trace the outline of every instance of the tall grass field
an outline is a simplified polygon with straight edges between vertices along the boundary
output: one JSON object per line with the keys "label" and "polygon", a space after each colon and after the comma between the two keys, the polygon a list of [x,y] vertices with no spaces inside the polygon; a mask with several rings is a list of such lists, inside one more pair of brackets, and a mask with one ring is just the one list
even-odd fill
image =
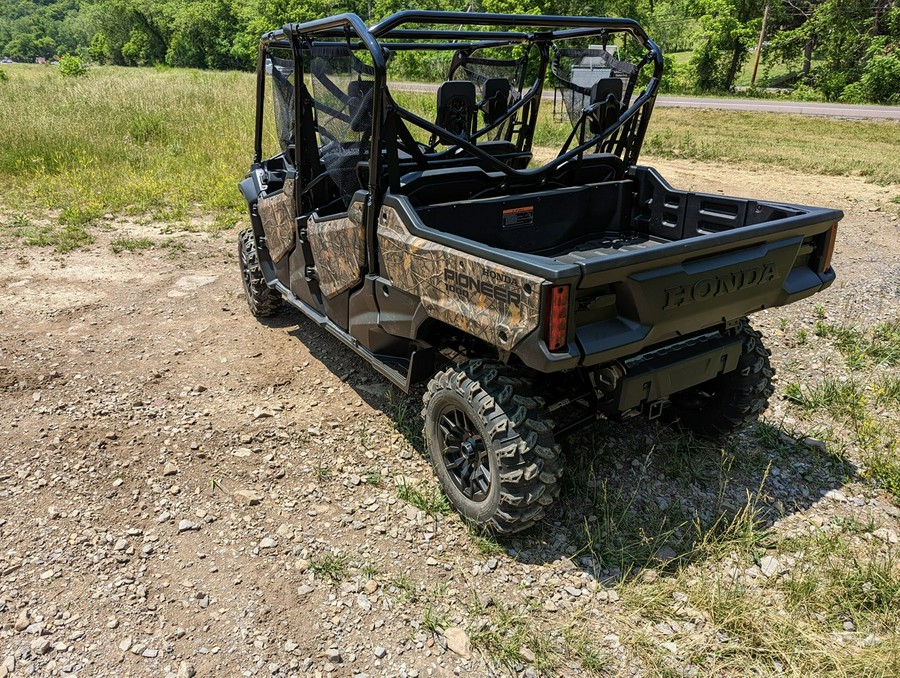
{"label": "tall grass field", "polygon": [[[106,213],[143,215],[172,222],[201,217],[212,228],[226,228],[239,219],[244,205],[236,186],[251,162],[255,76],[247,73],[105,67],[92,68],[84,78],[63,78],[54,67],[13,65],[3,67],[8,77],[0,81],[0,111],[4,111],[0,135],[0,204],[7,213],[51,213],[61,224],[81,228]],[[645,142],[645,157],[662,156],[729,161],[827,174],[854,174],[881,183],[900,183],[900,123],[853,121],[784,115],[656,108]],[[545,100],[535,144],[552,154],[569,133],[569,124],[553,122],[552,103]],[[434,95],[398,91],[397,99],[422,114],[433,116]]]}

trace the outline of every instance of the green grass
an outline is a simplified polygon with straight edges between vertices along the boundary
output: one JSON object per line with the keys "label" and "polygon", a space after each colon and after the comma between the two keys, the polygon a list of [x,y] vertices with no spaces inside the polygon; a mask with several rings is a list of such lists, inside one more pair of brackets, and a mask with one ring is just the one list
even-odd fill
{"label": "green grass", "polygon": [[649,124],[644,150],[650,156],[748,164],[767,168],[770,172],[780,168],[826,175],[850,175],[859,176],[880,184],[900,183],[900,164],[894,160],[900,153],[900,122],[852,121],[812,116],[700,109],[656,108]]}
{"label": "green grass", "polygon": [[845,416],[856,416],[863,410],[866,400],[865,385],[854,379],[842,379],[828,376],[824,378],[819,382],[807,385],[801,385],[795,382],[788,383],[785,388],[785,397],[808,411],[826,410],[835,418],[841,418]]}
{"label": "green grass", "polygon": [[817,336],[832,339],[836,348],[844,357],[850,369],[861,369],[874,366],[900,366],[900,319],[879,323],[869,331],[864,331],[857,327],[850,325],[826,324],[820,321],[817,322],[814,330]]}
{"label": "green grass", "polygon": [[[0,87],[0,110],[4,110],[4,123],[0,128],[0,201],[6,210],[44,220],[51,209],[60,211],[51,229],[39,235],[25,234],[28,243],[53,245],[62,251],[88,243],[91,224],[106,213],[139,215],[186,226],[189,217],[203,216],[208,230],[231,229],[244,215],[243,201],[236,187],[251,161],[254,108],[254,76],[248,73],[106,67],[93,67],[85,78],[62,78],[56,69],[14,64],[6,69],[9,78]],[[900,124],[767,114],[657,108],[650,123],[645,149],[647,156],[723,161],[828,174],[856,174],[880,183],[900,182]],[[552,102],[544,101],[534,142],[541,155],[552,155],[569,132],[569,124],[553,122]],[[431,93],[395,92],[400,103],[431,120],[434,116],[434,97]],[[266,147],[274,148],[273,139],[267,134]]]}
{"label": "green grass", "polygon": [[[857,526],[836,525],[834,529],[769,540],[751,549],[716,548],[709,554],[719,560],[727,554],[734,569],[726,573],[719,564],[710,569],[702,565],[683,568],[670,577],[657,579],[651,584],[635,580],[621,587],[623,603],[642,620],[628,633],[648,664],[664,674],[668,655],[646,635],[641,625],[682,620],[701,624],[708,635],[712,631],[719,641],[711,643],[693,635],[690,629],[678,629],[667,639],[677,643],[680,653],[705,668],[703,675],[771,675],[775,673],[800,676],[825,675],[892,675],[889,666],[897,661],[896,609],[900,599],[900,571],[894,552],[879,553],[877,548],[856,545]],[[747,578],[743,573],[768,556],[790,565],[790,576]],[[856,630],[846,642],[832,635],[842,632],[846,621],[852,621]],[[862,642],[871,633],[882,640],[869,646]]]}
{"label": "green grass", "polygon": [[60,225],[33,225],[29,223],[27,225],[14,228],[13,233],[21,239],[22,243],[28,246],[51,247],[58,252],[64,253],[90,244],[95,240],[83,225],[70,224]]}
{"label": "green grass", "polygon": [[167,219],[181,219],[190,214],[238,214],[243,204],[236,185],[247,169],[252,153],[253,75],[236,73],[94,67],[86,78],[62,79],[57,70],[18,64],[8,69],[9,78],[0,89],[0,107],[4,112],[4,123],[0,128],[0,199],[10,209],[36,211],[47,209],[62,209],[61,223],[84,226],[105,212],[155,215]]}
{"label": "green grass", "polygon": [[802,385],[796,382],[788,382],[785,387],[784,398],[801,407],[805,414],[827,413],[835,421],[837,431],[828,446],[850,444],[856,449],[863,468],[861,476],[891,495],[896,502],[900,502],[900,453],[897,446],[900,433],[896,424],[896,409],[900,404],[900,375],[890,369],[900,364],[900,321],[881,322],[870,329],[843,324],[828,324],[817,322],[815,332],[817,336],[831,340],[845,359],[852,376],[845,377],[827,376],[818,382]]}
{"label": "green grass", "polygon": [[349,564],[347,556],[330,553],[326,553],[311,559],[309,569],[315,573],[318,577],[326,577],[335,582],[340,581],[346,574]]}
{"label": "green grass", "polygon": [[122,251],[135,252],[146,249],[153,248],[154,242],[147,238],[119,238],[114,240],[110,244],[110,249],[115,253],[121,253]]}
{"label": "green grass", "polygon": [[397,488],[397,494],[398,498],[423,511],[430,516],[443,515],[449,514],[451,510],[448,500],[441,490],[433,486],[422,487],[402,481]]}

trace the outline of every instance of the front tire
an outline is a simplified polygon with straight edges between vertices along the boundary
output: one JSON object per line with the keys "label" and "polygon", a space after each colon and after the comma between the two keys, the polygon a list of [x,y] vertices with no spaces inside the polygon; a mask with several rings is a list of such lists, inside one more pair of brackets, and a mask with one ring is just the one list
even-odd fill
{"label": "front tire", "polygon": [[545,417],[543,399],[534,396],[530,381],[518,375],[514,369],[500,363],[477,360],[448,368],[437,374],[429,383],[424,399],[424,436],[429,457],[449,501],[464,517],[496,534],[508,534],[527,529],[541,520],[558,495],[561,472],[560,447],[554,440],[551,422]]}
{"label": "front tire", "polygon": [[252,314],[257,317],[266,317],[274,315],[280,310],[283,300],[278,292],[268,287],[259,264],[259,257],[255,238],[252,229],[246,229],[239,234],[238,243],[238,253],[244,292],[249,307]]}
{"label": "front tire", "polygon": [[769,360],[770,352],[764,347],[760,333],[752,328],[746,319],[741,321],[737,331],[742,340],[742,351],[736,369],[697,386],[673,395],[671,401],[669,417],[699,436],[714,439],[721,439],[755,422],[768,406],[768,399],[774,391],[772,381],[774,372]]}

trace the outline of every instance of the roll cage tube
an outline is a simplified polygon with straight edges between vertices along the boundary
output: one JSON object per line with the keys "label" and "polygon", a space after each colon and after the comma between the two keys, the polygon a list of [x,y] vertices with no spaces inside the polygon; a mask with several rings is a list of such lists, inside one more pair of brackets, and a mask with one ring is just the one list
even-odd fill
{"label": "roll cage tube", "polygon": [[[324,34],[333,37],[341,37],[349,43],[354,34],[364,48],[368,50],[372,60],[374,75],[372,110],[377,113],[383,110],[383,98],[386,91],[386,63],[384,51],[370,32],[367,26],[356,14],[345,13],[336,16],[299,24],[288,24],[281,29],[264,34],[262,41],[263,45],[285,41],[290,38],[290,47],[294,50],[295,58],[298,53],[297,38]],[[376,271],[375,223],[376,216],[370,207],[378,188],[377,182],[381,169],[381,159],[377,150],[381,135],[382,116],[377,114],[372,116],[372,125],[370,143],[370,158],[374,165],[374,171],[370,173],[365,220],[367,266],[369,271]],[[295,105],[295,120],[299,108]],[[264,90],[260,88],[257,95],[263,94]],[[298,185],[295,189],[298,193],[302,188]]]}
{"label": "roll cage tube", "polygon": [[[512,42],[548,43],[555,39],[562,40],[620,33],[631,34],[648,52],[640,62],[639,69],[652,61],[654,71],[642,94],[620,116],[616,122],[540,168],[517,170],[480,149],[473,143],[449,132],[394,104],[394,109],[400,117],[460,147],[510,177],[539,178],[612,136],[635,116],[646,104],[651,107],[660,83],[663,67],[662,53],[634,19],[620,18],[547,16],[541,15],[534,16],[417,10],[407,10],[393,14],[369,29],[375,38],[414,37],[425,39],[465,40],[475,37],[476,31],[444,31],[421,29],[398,29],[405,23],[426,23],[452,25],[519,26],[530,28],[562,29],[538,33],[496,32],[491,34],[502,40]],[[644,115],[640,120],[636,131],[637,147],[641,146],[649,115]],[[634,150],[631,154],[636,160],[637,154]]]}
{"label": "roll cage tube", "polygon": [[[262,46],[275,42],[286,42],[285,47],[292,47],[286,40],[300,36],[325,35],[329,37],[343,37],[349,41],[354,34],[364,48],[368,50],[372,59],[374,72],[374,87],[372,105],[372,111],[381,111],[386,84],[386,65],[385,56],[382,48],[361,18],[349,12],[331,17],[312,21],[301,24],[287,24],[281,29],[268,32],[262,36]],[[370,145],[370,156],[375,163],[375,172],[371,174],[368,189],[371,196],[377,191],[375,179],[380,168],[380,159],[377,152],[377,144],[380,138],[381,115],[373,115]],[[258,96],[264,92],[258,84]],[[260,107],[259,101],[257,105],[258,111]]]}
{"label": "roll cage tube", "polygon": [[[372,110],[382,112],[386,87],[386,63],[384,51],[390,44],[379,45],[378,39],[405,39],[468,40],[478,37],[484,40],[486,35],[508,42],[549,42],[555,39],[563,40],[612,33],[631,34],[648,52],[641,64],[653,62],[654,72],[643,92],[614,124],[558,157],[543,167],[530,170],[516,170],[466,140],[438,127],[393,103],[394,110],[403,118],[429,131],[435,132],[511,177],[540,177],[610,137],[655,98],[660,82],[663,66],[662,53],[634,19],[622,18],[579,17],[452,12],[421,10],[406,10],[391,15],[370,28],[357,15],[349,13],[299,24],[286,24],[284,28],[264,34],[261,48],[260,63],[264,71],[263,50],[268,43],[284,41],[290,36],[300,35],[350,39],[352,31],[371,56],[374,68],[375,85]],[[485,26],[519,26],[536,29],[552,29],[541,33],[506,31],[487,32],[414,29],[399,29],[402,25],[412,23],[464,26],[474,24]],[[377,146],[380,142],[383,115],[373,115],[370,154],[369,192],[374,195],[381,172],[382,157]],[[644,116],[640,122],[637,137],[640,145],[648,116]],[[261,129],[257,128],[257,155],[260,155]],[[264,92],[264,84],[258,84],[258,96]],[[258,101],[257,108],[259,114],[261,105]]]}

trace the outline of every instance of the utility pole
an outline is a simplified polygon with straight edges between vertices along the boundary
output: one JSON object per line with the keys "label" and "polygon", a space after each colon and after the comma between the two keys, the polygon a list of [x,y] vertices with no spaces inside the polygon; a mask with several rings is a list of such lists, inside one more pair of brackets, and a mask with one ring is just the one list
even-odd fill
{"label": "utility pole", "polygon": [[763,44],[769,9],[769,2],[767,2],[764,9],[758,41],[751,78],[751,87],[755,85],[755,84],[760,57]]}

